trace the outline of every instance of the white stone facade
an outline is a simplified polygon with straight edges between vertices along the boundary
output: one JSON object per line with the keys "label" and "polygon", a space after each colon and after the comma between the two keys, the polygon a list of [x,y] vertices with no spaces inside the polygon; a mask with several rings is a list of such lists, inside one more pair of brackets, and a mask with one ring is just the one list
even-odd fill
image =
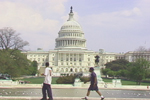
{"label": "white stone facade", "polygon": [[46,61],[47,62],[49,62],[52,67],[54,76],[59,76],[64,74],[68,74],[68,75],[76,73],[83,72],[85,76],[88,75],[89,67],[94,66],[95,59],[95,55],[97,55],[97,53],[93,51],[87,50],[86,45],[86,39],[84,38],[84,34],[81,27],[78,22],[75,21],[73,17],[74,14],[73,13],[71,8],[69,15],[69,19],[62,26],[58,34],[58,37],[54,40],[56,41],[56,45],[54,50],[46,51],[41,50],[43,49],[39,49],[36,51],[34,51],[22,52],[26,54],[28,59],[32,61],[37,61],[38,63],[38,71],[39,69],[41,74],[44,70]]}
{"label": "white stone facade", "polygon": [[[47,62],[49,62],[53,70],[53,74],[54,76],[58,76],[66,74],[70,75],[71,74],[82,72],[83,72],[84,76],[86,76],[88,75],[89,67],[94,67],[95,65],[95,56],[98,55],[99,55],[99,64],[101,68],[105,68],[105,64],[108,62],[110,62],[117,59],[125,59],[129,61],[133,61],[133,53],[129,52],[125,54],[111,53],[107,53],[102,49],[99,50],[99,52],[95,52],[93,51],[87,50],[86,45],[86,39],[84,38],[84,34],[81,27],[79,23],[74,20],[73,16],[72,7],[69,14],[69,19],[63,24],[58,34],[58,37],[54,40],[56,41],[56,45],[54,50],[46,51],[41,50],[43,49],[39,49],[36,51],[21,52],[27,55],[27,59],[31,60],[32,61],[37,61],[38,63],[38,69],[42,74],[44,71],[46,61]],[[145,56],[149,58],[146,59],[150,59],[149,56]],[[148,54],[149,55],[150,55],[150,53]]]}
{"label": "white stone facade", "polygon": [[135,62],[137,60],[135,59],[143,58],[147,60],[148,61],[150,61],[150,51],[134,51],[136,52],[131,51],[124,54],[125,59],[129,61],[130,62]]}

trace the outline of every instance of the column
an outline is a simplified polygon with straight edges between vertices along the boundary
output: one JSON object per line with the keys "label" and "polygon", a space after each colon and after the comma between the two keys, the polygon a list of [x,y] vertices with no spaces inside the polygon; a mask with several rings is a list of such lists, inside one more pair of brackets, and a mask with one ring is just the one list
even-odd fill
{"label": "column", "polygon": [[66,40],[64,40],[64,46],[66,46]]}
{"label": "column", "polygon": [[58,47],[60,44],[58,40],[58,42]]}
{"label": "column", "polygon": [[60,46],[62,46],[62,39],[60,42]]}
{"label": "column", "polygon": [[68,47],[68,40],[66,40],[66,44]]}

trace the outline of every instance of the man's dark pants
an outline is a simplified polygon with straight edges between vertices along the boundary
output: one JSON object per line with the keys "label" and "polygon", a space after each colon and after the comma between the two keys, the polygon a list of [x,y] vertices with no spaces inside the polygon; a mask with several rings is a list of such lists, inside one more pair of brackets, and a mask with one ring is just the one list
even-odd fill
{"label": "man's dark pants", "polygon": [[51,100],[53,100],[52,92],[51,87],[51,85],[43,83],[42,94],[43,92],[43,99],[46,99],[47,98],[46,94],[46,90],[47,90],[48,96],[50,99]]}

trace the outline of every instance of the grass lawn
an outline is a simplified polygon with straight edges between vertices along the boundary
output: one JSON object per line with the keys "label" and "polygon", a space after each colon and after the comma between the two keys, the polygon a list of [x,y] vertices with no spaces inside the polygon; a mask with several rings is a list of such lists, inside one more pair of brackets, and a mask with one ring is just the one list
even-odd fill
{"label": "grass lawn", "polygon": [[[28,81],[29,81],[31,85],[32,84],[42,84],[44,80],[44,77],[37,77],[33,78],[25,78],[21,80]],[[132,81],[122,80],[121,79],[122,85],[136,85],[136,82]],[[56,79],[57,81],[58,77],[53,77],[52,80],[52,84],[56,84]],[[110,83],[112,82],[112,79],[103,79],[103,81],[107,83],[107,82]],[[150,85],[150,83],[146,83],[142,82],[141,85]]]}
{"label": "grass lawn", "polygon": [[[34,78],[25,78],[21,80],[28,81],[29,81],[31,85],[32,84],[42,84],[44,80],[44,77],[38,77]],[[53,77],[52,80],[52,84],[56,84],[56,79],[57,81],[58,77]]]}
{"label": "grass lawn", "polygon": [[[121,79],[122,85],[136,85],[136,82],[134,81],[122,80]],[[104,82],[112,82],[112,79],[103,79]],[[150,83],[148,83],[142,82],[141,85],[150,85]]]}

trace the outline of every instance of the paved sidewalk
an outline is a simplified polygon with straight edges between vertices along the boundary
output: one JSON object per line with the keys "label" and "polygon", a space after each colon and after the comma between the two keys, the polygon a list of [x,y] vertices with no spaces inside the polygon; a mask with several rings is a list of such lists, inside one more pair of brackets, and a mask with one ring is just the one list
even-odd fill
{"label": "paved sidewalk", "polygon": [[[0,97],[0,100],[39,100],[42,98],[34,97]],[[147,99],[143,98],[145,99],[141,98],[106,98],[103,100],[150,100],[150,99]],[[71,97],[73,98],[67,97],[54,97],[54,100],[83,100],[85,99],[81,99],[80,97]],[[100,100],[100,98],[91,98],[93,97],[89,98],[89,100]]]}

